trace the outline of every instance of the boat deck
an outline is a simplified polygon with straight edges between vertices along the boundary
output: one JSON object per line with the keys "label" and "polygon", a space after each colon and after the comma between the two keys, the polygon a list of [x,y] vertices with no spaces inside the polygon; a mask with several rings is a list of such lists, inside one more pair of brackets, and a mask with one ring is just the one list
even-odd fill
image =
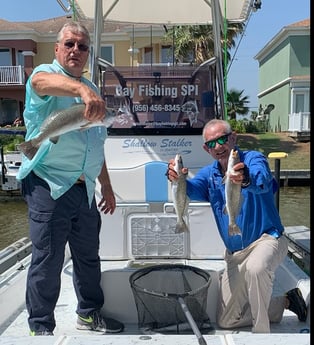
{"label": "boat deck", "polygon": [[[138,328],[137,323],[125,323],[125,329],[122,333],[114,335],[104,335],[89,331],[80,331],[75,329],[76,319],[75,307],[76,303],[76,298],[73,292],[72,279],[72,264],[70,259],[64,267],[62,277],[62,290],[55,311],[57,325],[53,337],[30,337],[27,321],[27,312],[23,303],[16,314],[0,330],[0,345],[19,344],[71,344],[76,345],[85,344],[146,345],[173,345],[204,344],[193,333],[187,334],[160,334],[152,332],[141,332]],[[217,329],[210,334],[202,334],[205,342],[212,345],[244,345],[248,344],[261,345],[269,345],[273,344],[280,345],[310,345],[310,339],[309,318],[306,323],[298,321],[296,315],[286,309],[282,322],[271,325],[271,334],[252,334],[249,328],[244,328],[236,331]],[[124,261],[102,261],[102,272],[107,274],[120,275],[122,271],[128,271],[127,277],[135,269],[130,269],[130,262]],[[209,265],[211,270],[220,270],[224,264],[222,260],[218,260],[214,263],[210,260],[187,260],[186,264],[197,266],[204,269]],[[130,286],[121,288],[121,282],[117,281],[116,290],[122,302],[130,292]],[[115,307],[115,301],[112,301],[112,296],[108,293],[105,307],[108,316],[115,317],[114,312],[109,310]],[[275,294],[283,294],[281,282],[283,272],[279,272],[276,276],[275,286],[276,286]],[[303,284],[301,276],[299,286],[304,292],[308,287]],[[136,305],[126,306],[120,308],[134,309]],[[288,270],[293,269],[293,264],[289,267],[289,260],[287,257]],[[129,289],[128,293],[122,292],[124,288]],[[22,297],[17,294],[16,298]],[[27,270],[25,268],[24,277]]]}

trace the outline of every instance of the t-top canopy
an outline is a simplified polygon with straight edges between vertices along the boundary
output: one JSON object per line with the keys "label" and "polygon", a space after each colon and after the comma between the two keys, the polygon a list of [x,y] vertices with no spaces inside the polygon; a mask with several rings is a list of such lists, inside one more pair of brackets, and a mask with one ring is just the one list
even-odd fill
{"label": "t-top canopy", "polygon": [[185,25],[209,24],[213,23],[211,7],[214,1],[218,1],[220,5],[221,15],[226,18],[229,22],[242,22],[247,19],[252,8],[252,0],[74,0],[75,7],[82,18],[95,18],[95,2],[102,1],[103,15],[103,19],[122,22],[154,24],[170,24]]}

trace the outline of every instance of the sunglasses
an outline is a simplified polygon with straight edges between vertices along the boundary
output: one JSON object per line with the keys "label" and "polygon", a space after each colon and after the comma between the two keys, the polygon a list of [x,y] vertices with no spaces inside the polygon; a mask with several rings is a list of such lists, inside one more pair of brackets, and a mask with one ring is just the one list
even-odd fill
{"label": "sunglasses", "polygon": [[215,148],[216,144],[217,143],[221,145],[225,144],[227,142],[228,138],[231,133],[232,132],[228,133],[214,140],[212,140],[205,142],[205,146],[206,145],[208,149],[212,149]]}
{"label": "sunglasses", "polygon": [[64,45],[67,49],[71,49],[72,48],[77,44],[79,50],[85,52],[89,50],[89,46],[85,45],[85,44],[69,41],[68,41],[64,43]]}

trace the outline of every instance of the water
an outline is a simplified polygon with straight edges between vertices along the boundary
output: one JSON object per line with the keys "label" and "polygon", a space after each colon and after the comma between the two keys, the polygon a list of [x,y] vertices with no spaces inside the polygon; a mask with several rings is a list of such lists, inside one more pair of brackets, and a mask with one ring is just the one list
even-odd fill
{"label": "water", "polygon": [[284,226],[304,225],[310,229],[310,187],[280,187],[280,193],[279,212]]}
{"label": "water", "polygon": [[[0,198],[0,250],[23,237],[28,237],[27,207],[25,201],[16,199],[2,202]],[[279,209],[283,224],[285,226],[303,225],[310,228],[310,187],[282,187],[280,190],[280,200]]]}
{"label": "water", "polygon": [[3,201],[2,202],[0,198],[0,250],[23,237],[29,237],[28,233],[27,210],[27,206],[25,202],[16,198],[13,200]]}

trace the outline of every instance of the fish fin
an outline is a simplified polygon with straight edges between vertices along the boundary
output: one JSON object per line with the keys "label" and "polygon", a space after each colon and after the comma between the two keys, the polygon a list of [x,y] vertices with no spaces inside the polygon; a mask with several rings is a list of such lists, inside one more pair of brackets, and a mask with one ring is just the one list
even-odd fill
{"label": "fish fin", "polygon": [[89,128],[92,123],[90,120],[89,122],[87,122],[79,128],[81,129],[79,130],[84,130],[88,128]]}
{"label": "fish fin", "polygon": [[228,230],[229,236],[233,236],[241,234],[241,231],[237,224],[230,224],[228,228]]}
{"label": "fish fin", "polygon": [[175,233],[180,233],[189,231],[189,229],[187,225],[187,224],[183,218],[181,222],[177,222],[175,229]]}
{"label": "fish fin", "polygon": [[30,160],[34,157],[38,150],[38,147],[34,146],[32,140],[31,140],[24,142],[20,144],[17,146],[18,150],[19,150]]}
{"label": "fish fin", "polygon": [[58,142],[59,138],[59,136],[55,136],[57,137],[53,137],[49,138],[50,141],[55,144]]}

